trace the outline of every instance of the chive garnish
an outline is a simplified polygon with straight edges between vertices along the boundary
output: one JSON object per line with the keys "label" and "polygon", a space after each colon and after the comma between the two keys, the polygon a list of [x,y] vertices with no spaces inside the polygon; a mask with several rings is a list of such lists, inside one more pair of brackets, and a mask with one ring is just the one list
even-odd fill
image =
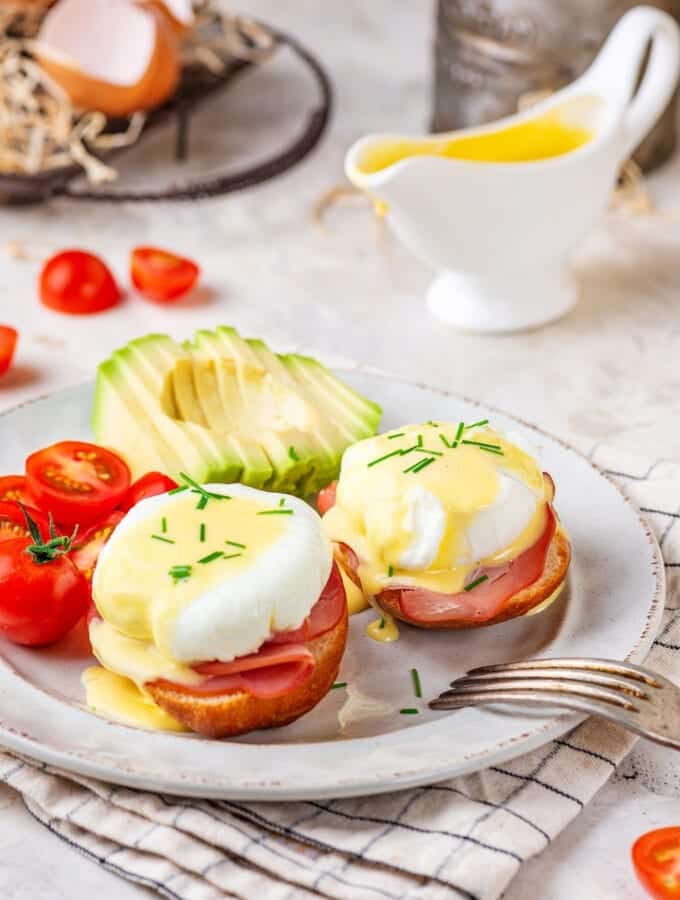
{"label": "chive garnish", "polygon": [[471,445],[480,447],[488,449],[501,450],[502,448],[500,444],[493,444],[489,442],[483,442],[465,439],[460,443],[467,445]]}
{"label": "chive garnish", "polygon": [[197,482],[185,473],[181,471],[180,476],[195,493],[200,494],[202,498],[206,498],[206,504],[208,499],[225,500],[232,499],[229,495],[220,494],[213,492],[207,490]]}
{"label": "chive garnish", "polygon": [[414,474],[418,473],[436,460],[432,457],[428,457],[428,458],[421,460],[412,470]]}
{"label": "chive garnish", "polygon": [[175,541],[171,539],[164,537],[160,535],[152,534],[151,537],[153,539],[170,544],[175,544]]}
{"label": "chive garnish", "polygon": [[300,460],[300,458],[294,446],[291,445],[288,450],[288,454],[290,458],[290,459],[296,462]]}
{"label": "chive garnish", "polygon": [[493,447],[481,446],[478,448],[483,451],[492,453],[496,455],[504,455],[504,451],[501,449],[497,449]]}
{"label": "chive garnish", "polygon": [[192,565],[174,565],[169,571],[170,577],[177,581],[186,579],[190,577],[192,570]]}
{"label": "chive garnish", "polygon": [[167,520],[164,516],[161,520],[161,530],[163,534],[167,533]]}
{"label": "chive garnish", "polygon": [[387,434],[387,439],[390,440],[400,437],[404,436],[406,432],[397,432],[399,433],[395,433],[388,435]]}
{"label": "chive garnish", "polygon": [[225,544],[241,549],[245,550],[246,549],[246,545],[234,541],[228,540],[225,543]]}
{"label": "chive garnish", "polygon": [[470,430],[474,428],[481,427],[489,423],[489,419],[484,419],[466,426],[465,427],[465,431]]}
{"label": "chive garnish", "polygon": [[277,509],[273,509],[260,511],[256,515],[273,515],[277,514],[286,515],[291,515],[295,512],[291,509],[275,508]]}
{"label": "chive garnish", "polygon": [[392,565],[388,565],[387,575],[389,578],[393,577],[394,573],[394,568]]}
{"label": "chive garnish", "polygon": [[336,682],[332,685],[332,689],[337,689],[344,688],[347,686],[347,682]]}
{"label": "chive garnish", "polygon": [[404,708],[399,710],[400,714],[405,715],[414,715],[419,713],[418,709],[412,708]]}
{"label": "chive garnish", "polygon": [[488,575],[481,575],[476,579],[469,584],[464,587],[464,589],[466,592],[470,591],[476,587],[480,584],[488,580]]}
{"label": "chive garnish", "polygon": [[202,510],[206,507],[209,500],[208,496],[203,493],[200,497],[196,507],[198,510]]}
{"label": "chive garnish", "polygon": [[439,427],[437,422],[431,421],[433,420],[428,420],[427,424],[433,427]]}
{"label": "chive garnish", "polygon": [[206,564],[216,560],[223,557],[224,555],[222,551],[215,551],[198,560],[198,564]]}
{"label": "chive garnish", "polygon": [[453,443],[455,447],[460,440],[464,431],[465,427],[464,423],[462,420],[458,425],[457,431]]}
{"label": "chive garnish", "polygon": [[403,470],[404,474],[415,471],[421,464],[424,460],[419,460],[419,461],[413,464],[409,467]]}
{"label": "chive garnish", "polygon": [[401,455],[405,452],[401,450],[395,450],[369,462],[366,467],[372,467],[384,461],[389,458],[400,455]]}
{"label": "chive garnish", "polygon": [[199,536],[200,542],[205,542],[206,538],[206,524],[201,522],[199,532]]}
{"label": "chive garnish", "polygon": [[242,553],[233,553],[235,554],[223,555],[223,560],[228,560],[239,557],[243,555]]}
{"label": "chive garnish", "polygon": [[439,438],[446,448],[450,449],[453,447],[452,446],[448,441],[445,436],[441,433],[440,432],[439,437]]}
{"label": "chive garnish", "polygon": [[441,456],[444,454],[440,451],[436,451],[427,449],[428,448],[421,447],[417,447],[414,449],[420,452],[421,452],[430,454],[434,456]]}
{"label": "chive garnish", "polygon": [[413,668],[411,670],[411,676],[413,684],[415,696],[418,698],[422,698],[422,690],[420,678],[419,674],[417,669]]}
{"label": "chive garnish", "polygon": [[184,485],[176,487],[168,492],[168,495],[174,495],[185,491],[189,488],[185,485]]}
{"label": "chive garnish", "polygon": [[416,447],[419,448],[423,446],[423,438],[422,434],[418,434]]}
{"label": "chive garnish", "polygon": [[284,506],[286,501],[285,498],[281,497],[279,501],[279,507],[283,507]]}
{"label": "chive garnish", "polygon": [[379,629],[384,629],[386,624],[385,618],[383,617],[381,617],[379,627]]}

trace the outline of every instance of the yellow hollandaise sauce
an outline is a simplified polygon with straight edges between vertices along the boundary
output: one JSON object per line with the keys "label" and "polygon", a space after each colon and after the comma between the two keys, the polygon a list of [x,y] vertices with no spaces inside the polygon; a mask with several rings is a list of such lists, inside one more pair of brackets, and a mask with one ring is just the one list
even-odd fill
{"label": "yellow hollandaise sauce", "polygon": [[495,131],[446,139],[406,140],[390,140],[367,147],[360,161],[359,167],[364,174],[374,174],[402,160],[415,156],[436,156],[454,160],[462,160],[493,163],[521,163],[538,161],[560,156],[574,151],[587,143],[593,136],[592,131],[584,127],[568,122],[557,110],[546,115]]}
{"label": "yellow hollandaise sauce", "polygon": [[[373,603],[376,596],[391,587],[419,587],[439,593],[454,594],[468,589],[477,569],[504,564],[520,555],[538,540],[546,525],[548,494],[540,468],[528,453],[483,423],[431,423],[409,426],[356,444],[344,453],[335,506],[323,517],[324,528],[331,540],[349,545],[360,560],[358,574],[366,601]],[[394,640],[398,633],[395,622],[377,607],[379,618],[368,626],[369,637],[384,641]],[[498,547],[497,529],[500,517],[506,521],[523,522],[515,531],[511,530]],[[476,556],[475,547],[495,542],[496,549],[485,557]]]}
{"label": "yellow hollandaise sauce", "polygon": [[166,495],[154,515],[135,518],[129,513],[104,551],[93,580],[93,599],[102,619],[90,622],[90,639],[93,651],[101,666],[88,669],[82,676],[88,705],[93,711],[133,726],[156,730],[185,730],[176,720],[158,707],[144,689],[145,684],[161,678],[191,686],[204,680],[191,666],[172,659],[172,637],[179,615],[193,600],[230,578],[247,572],[284,531],[287,514],[274,499],[272,509],[245,497],[212,495],[205,504],[201,495],[187,489],[175,495]]}

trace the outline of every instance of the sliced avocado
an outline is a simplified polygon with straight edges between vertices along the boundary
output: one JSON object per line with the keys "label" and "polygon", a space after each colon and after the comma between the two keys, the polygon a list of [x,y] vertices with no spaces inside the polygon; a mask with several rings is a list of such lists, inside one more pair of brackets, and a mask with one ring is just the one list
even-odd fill
{"label": "sliced avocado", "polygon": [[220,327],[216,332],[199,331],[193,341],[180,345],[165,335],[151,335],[135,340],[116,352],[99,367],[93,419],[96,440],[122,452],[136,477],[151,469],[159,469],[177,478],[182,471],[201,481],[241,481],[249,485],[306,496],[329,483],[338,473],[341,456],[348,445],[377,431],[380,409],[341,382],[316,360],[295,355],[281,356],[272,353],[263,341],[242,339],[234,328]]}

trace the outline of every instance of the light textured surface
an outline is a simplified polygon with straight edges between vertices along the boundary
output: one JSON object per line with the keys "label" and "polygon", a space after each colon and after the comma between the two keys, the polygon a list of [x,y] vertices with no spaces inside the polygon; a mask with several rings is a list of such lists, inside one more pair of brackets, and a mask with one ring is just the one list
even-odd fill
{"label": "light textured surface", "polygon": [[[0,318],[22,328],[22,344],[15,370],[0,383],[1,407],[91,376],[94,364],[113,347],[146,330],[167,330],[181,338],[199,326],[227,322],[284,346],[303,346],[368,362],[402,375],[452,388],[537,422],[556,434],[581,434],[584,447],[601,438],[642,454],[680,458],[680,431],[676,415],[680,378],[677,369],[680,341],[677,287],[680,229],[677,219],[634,220],[612,215],[578,255],[584,298],[568,319],[535,333],[505,338],[465,336],[445,330],[427,316],[422,295],[431,275],[388,237],[364,207],[339,207],[329,214],[325,233],[311,225],[310,208],[324,190],[340,182],[343,151],[356,137],[369,130],[421,130],[427,121],[430,4],[335,2],[320,6],[308,0],[282,6],[271,0],[251,0],[242,7],[286,27],[320,48],[336,82],[338,106],[329,137],[309,161],[273,183],[235,196],[194,205],[109,207],[58,202],[38,209],[0,211],[0,244],[23,238],[35,259],[67,245],[84,245],[108,257],[123,281],[129,245],[152,240],[194,254],[204,266],[204,288],[193,303],[166,312],[133,297],[117,311],[92,319],[70,320],[42,310],[35,302],[36,262],[16,261],[0,254],[3,283]],[[646,776],[613,779],[547,852],[526,865],[506,896],[511,900],[535,896],[558,900],[579,896],[617,900],[641,897],[627,863],[630,843],[643,830],[675,821],[678,799],[648,792]],[[82,861],[28,817],[12,792],[0,790],[0,894],[8,900],[84,900],[94,895],[126,900],[145,893]],[[679,160],[652,178],[652,189],[665,209],[680,209]],[[640,748],[627,774],[639,772],[650,755]]]}

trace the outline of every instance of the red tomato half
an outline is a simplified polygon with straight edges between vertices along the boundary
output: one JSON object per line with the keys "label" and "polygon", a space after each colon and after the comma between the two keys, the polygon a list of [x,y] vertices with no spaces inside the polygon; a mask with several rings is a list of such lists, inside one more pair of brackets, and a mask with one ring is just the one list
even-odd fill
{"label": "red tomato half", "polygon": [[58,253],[45,263],[39,278],[39,289],[42,303],[51,309],[68,314],[89,314],[102,311],[117,304],[121,297],[121,293],[109,269],[99,257],[81,250],[69,250]]}
{"label": "red tomato half", "polygon": [[10,326],[0,325],[0,375],[5,374],[11,365],[14,355],[18,338],[18,332]]}
{"label": "red tomato half", "polygon": [[35,502],[29,491],[25,476],[21,475],[9,475],[0,477],[0,502],[9,501],[19,501],[28,506],[33,506]]}
{"label": "red tomato half", "polygon": [[[30,536],[25,517],[22,510],[17,503],[10,501],[0,501],[0,542],[20,538],[26,538]],[[29,515],[36,523],[44,540],[49,540],[49,526],[47,517],[37,510],[26,506]]]}
{"label": "red tomato half", "polygon": [[67,526],[92,524],[105,518],[120,503],[130,484],[130,472],[125,462],[113,452],[93,444],[74,441],[64,441],[32,454],[26,461],[26,476],[29,489],[39,507],[43,510],[49,510],[57,521]]}
{"label": "red tomato half", "polygon": [[124,517],[124,512],[117,510],[110,514],[107,518],[93,526],[76,539],[71,557],[76,566],[90,583],[100,553],[115,528]]}
{"label": "red tomato half", "polygon": [[134,249],[131,255],[131,280],[136,289],[144,296],[157,302],[166,303],[178,299],[190,291],[196,283],[200,273],[199,267],[191,260],[155,247],[142,246]]}
{"label": "red tomato half", "polygon": [[159,472],[149,472],[140,478],[131,485],[120,504],[120,509],[126,512],[142,500],[151,497],[160,495],[168,492],[178,487],[177,483],[167,476]]}
{"label": "red tomato half", "polygon": [[0,634],[18,644],[37,646],[54,642],[64,636],[84,616],[89,604],[89,585],[68,556],[62,555],[43,563],[36,562],[26,548],[33,543],[30,539],[17,539],[0,543]]}
{"label": "red tomato half", "polygon": [[330,485],[320,491],[317,498],[317,505],[319,512],[322,516],[335,505],[336,501],[337,485],[337,481],[333,481]]}
{"label": "red tomato half", "polygon": [[668,900],[680,898],[680,825],[653,830],[641,836],[633,845],[632,856],[638,878],[645,889],[654,900]]}

